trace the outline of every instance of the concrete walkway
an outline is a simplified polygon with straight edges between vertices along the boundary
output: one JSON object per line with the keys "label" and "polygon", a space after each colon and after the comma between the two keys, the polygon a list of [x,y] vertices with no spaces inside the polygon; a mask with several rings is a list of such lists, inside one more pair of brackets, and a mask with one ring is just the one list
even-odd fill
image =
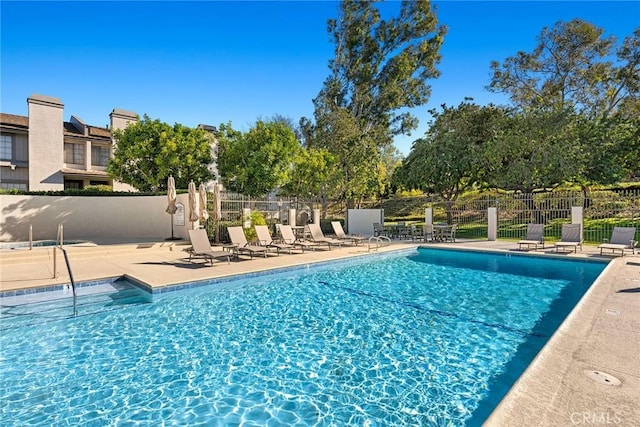
{"label": "concrete walkway", "polygon": [[[503,400],[487,421],[488,426],[559,426],[612,424],[622,426],[640,426],[640,254],[622,257],[605,257],[611,261],[606,269]],[[153,242],[148,243],[66,247],[76,282],[127,275],[154,288],[186,282],[336,259],[369,255],[367,245],[335,249],[250,259],[244,256],[229,263],[216,261],[213,266],[188,262],[184,242]],[[0,292],[50,286],[69,282],[62,254],[58,251],[56,265],[58,277],[54,278],[54,252],[51,247],[31,250],[0,251]],[[513,251],[516,244],[507,242],[469,241],[435,246],[488,251]],[[558,255],[551,249],[537,251],[533,256],[550,256],[599,258],[597,248],[586,247],[582,252]],[[415,243],[397,241],[384,248],[380,248],[380,252],[416,247]]]}

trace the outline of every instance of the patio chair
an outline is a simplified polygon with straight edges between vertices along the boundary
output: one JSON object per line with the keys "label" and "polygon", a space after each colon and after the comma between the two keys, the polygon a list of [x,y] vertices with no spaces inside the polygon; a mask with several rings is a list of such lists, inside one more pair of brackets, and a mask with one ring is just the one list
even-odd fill
{"label": "patio chair", "polygon": [[528,250],[532,245],[534,248],[534,250],[537,250],[539,245],[544,249],[544,224],[528,224],[527,229],[526,237],[518,242],[519,250],[522,250],[522,246],[526,245]]}
{"label": "patio chair", "polygon": [[399,239],[404,239],[402,240],[410,239],[411,237],[411,229],[409,225],[408,225],[403,221],[399,221],[397,224],[397,235]]}
{"label": "patio chair", "polygon": [[433,224],[434,232],[434,237],[433,241],[442,242],[444,241],[445,232],[449,229],[450,225],[445,222],[437,222]]}
{"label": "patio chair", "polygon": [[273,240],[269,231],[268,226],[264,225],[255,225],[254,227],[257,235],[259,244],[262,246],[269,248],[276,249],[277,254],[279,255],[281,250],[286,251],[291,254],[294,247],[293,245],[285,243],[280,243]]}
{"label": "patio chair", "polygon": [[354,244],[357,245],[361,243],[365,240],[365,237],[357,235],[346,234],[343,229],[342,224],[338,221],[332,221],[331,224],[337,239],[344,241],[349,241]]}
{"label": "patio chair", "polygon": [[435,239],[435,232],[434,225],[432,224],[424,224],[423,227],[423,238],[424,242],[429,242],[429,241],[433,242]]}
{"label": "patio chair", "polygon": [[444,242],[451,241],[451,242],[455,242],[456,237],[456,233],[458,225],[454,224],[442,230],[442,238]]}
{"label": "patio chair", "polygon": [[410,224],[410,229],[411,237],[413,241],[424,241],[424,227],[419,227],[415,224]]}
{"label": "patio chair", "polygon": [[210,262],[213,266],[213,260],[226,258],[227,262],[230,263],[231,252],[225,251],[214,251],[210,244],[206,229],[196,229],[194,230],[188,230],[190,240],[192,247],[188,250],[189,254],[189,262],[191,262],[193,258],[202,258]]}
{"label": "patio chair", "polygon": [[603,249],[611,250],[613,255],[618,250],[620,251],[622,256],[624,256],[624,251],[630,249],[634,255],[635,253],[635,247],[638,241],[634,240],[636,231],[636,227],[614,227],[611,238],[610,240],[598,246],[601,256]]}
{"label": "patio chair", "polygon": [[387,231],[383,225],[379,223],[373,223],[374,232],[374,236],[377,237],[381,236],[385,236],[389,237]]}
{"label": "patio chair", "polygon": [[227,230],[229,234],[232,244],[234,245],[233,250],[237,258],[239,254],[249,254],[252,259],[254,255],[262,254],[266,258],[267,256],[268,248],[258,245],[249,244],[247,240],[243,230],[241,226],[236,226],[232,227],[228,227]]}
{"label": "patio chair", "polygon": [[583,240],[581,234],[581,224],[563,224],[562,229],[561,240],[555,243],[555,248],[557,253],[559,248],[565,249],[566,248],[573,248],[573,252],[577,252],[578,246],[582,252]]}
{"label": "patio chair", "polygon": [[325,237],[319,225],[320,224],[312,223],[308,225],[311,236],[311,240],[316,243],[321,244],[326,244],[330,250],[334,246],[341,248],[343,243],[341,240]]}
{"label": "patio chair", "polygon": [[310,249],[314,251],[318,245],[316,243],[297,238],[294,233],[290,225],[279,225],[280,234],[284,243],[289,244],[295,247],[299,247],[303,253],[305,249]]}

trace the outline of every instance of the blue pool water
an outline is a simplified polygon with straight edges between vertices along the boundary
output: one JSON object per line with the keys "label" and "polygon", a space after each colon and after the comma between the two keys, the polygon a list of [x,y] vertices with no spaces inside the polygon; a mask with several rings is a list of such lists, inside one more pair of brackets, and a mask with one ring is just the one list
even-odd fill
{"label": "blue pool water", "polygon": [[78,317],[69,317],[69,300],[8,307],[3,303],[0,325],[0,425],[9,425],[361,425],[480,425],[602,270],[606,264],[428,249],[422,249],[408,254],[380,256],[155,295],[152,301],[135,289],[122,285],[116,293],[80,296],[77,306]]}

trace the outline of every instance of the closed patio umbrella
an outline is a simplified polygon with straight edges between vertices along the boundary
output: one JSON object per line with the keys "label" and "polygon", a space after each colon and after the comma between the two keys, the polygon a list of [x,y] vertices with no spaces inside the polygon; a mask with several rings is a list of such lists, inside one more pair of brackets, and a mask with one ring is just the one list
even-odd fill
{"label": "closed patio umbrella", "polygon": [[193,181],[190,181],[188,188],[189,210],[189,220],[192,224],[191,229],[195,228],[193,223],[199,220],[197,205],[197,192],[195,184]]}
{"label": "closed patio umbrella", "polygon": [[219,222],[222,218],[221,207],[221,200],[220,185],[216,183],[213,187],[213,207],[212,216],[216,224],[215,235],[215,241],[218,242],[220,241],[220,237]]}
{"label": "closed patio umbrella", "polygon": [[200,221],[204,223],[209,217],[209,214],[207,210],[207,191],[205,185],[201,183],[198,190],[199,194],[199,217]]}
{"label": "closed patio umbrella", "polygon": [[173,222],[173,216],[177,210],[176,201],[177,197],[175,185],[175,181],[172,175],[170,175],[167,182],[167,193],[168,205],[166,209],[166,212],[171,215],[171,235],[170,240],[175,240],[174,233]]}
{"label": "closed patio umbrella", "polygon": [[214,220],[216,221],[220,221],[222,217],[221,208],[221,196],[220,187],[219,183],[214,185],[213,202],[213,210],[212,215]]}

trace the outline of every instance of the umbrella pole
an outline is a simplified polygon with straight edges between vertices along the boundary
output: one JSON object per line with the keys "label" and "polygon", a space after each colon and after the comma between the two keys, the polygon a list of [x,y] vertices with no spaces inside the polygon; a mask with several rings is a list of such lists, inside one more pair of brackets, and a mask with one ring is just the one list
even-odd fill
{"label": "umbrella pole", "polygon": [[174,234],[174,224],[173,217],[174,219],[174,214],[171,214],[171,239],[173,240],[175,239]]}

